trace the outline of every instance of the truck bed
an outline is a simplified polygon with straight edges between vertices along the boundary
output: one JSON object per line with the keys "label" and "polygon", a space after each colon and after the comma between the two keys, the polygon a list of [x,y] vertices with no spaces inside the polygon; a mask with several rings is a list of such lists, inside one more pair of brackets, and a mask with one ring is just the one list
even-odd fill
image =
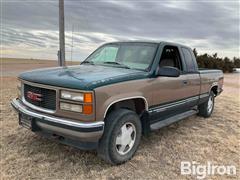
{"label": "truck bed", "polygon": [[213,69],[199,68],[199,72],[201,79],[201,94],[208,92],[210,91],[208,90],[212,88],[210,87],[216,86],[218,87],[217,92],[218,93],[222,91],[223,81],[223,74],[222,70]]}
{"label": "truck bed", "polygon": [[223,74],[222,70],[214,69],[202,68],[197,69],[199,70],[200,74],[207,73],[218,73]]}

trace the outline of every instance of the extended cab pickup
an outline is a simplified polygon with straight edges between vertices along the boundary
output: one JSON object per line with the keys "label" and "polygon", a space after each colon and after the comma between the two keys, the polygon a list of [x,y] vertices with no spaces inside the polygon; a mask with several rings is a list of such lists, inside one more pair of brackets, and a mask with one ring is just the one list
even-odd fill
{"label": "extended cab pickup", "polygon": [[105,44],[92,53],[88,58],[79,65],[75,66],[41,69],[23,73],[19,77],[19,93],[18,98],[12,100],[12,105],[17,111],[19,115],[19,124],[30,129],[34,132],[56,140],[62,143],[85,149],[97,149],[99,156],[108,162],[114,164],[120,164],[130,159],[137,150],[142,134],[146,135],[150,132],[195,114],[205,117],[209,117],[212,113],[214,108],[214,98],[222,92],[223,80],[223,74],[221,70],[198,69],[197,62],[191,49],[183,45],[165,42],[115,42]]}

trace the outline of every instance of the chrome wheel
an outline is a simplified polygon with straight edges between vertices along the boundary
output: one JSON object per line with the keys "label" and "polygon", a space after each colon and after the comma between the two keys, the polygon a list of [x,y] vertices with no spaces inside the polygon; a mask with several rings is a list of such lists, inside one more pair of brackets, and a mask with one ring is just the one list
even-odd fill
{"label": "chrome wheel", "polygon": [[210,96],[208,101],[207,110],[209,114],[212,110],[213,106],[214,101],[213,103],[214,99],[213,98],[215,97],[211,96]]}
{"label": "chrome wheel", "polygon": [[117,137],[116,140],[116,149],[119,154],[124,155],[128,153],[132,148],[135,142],[136,136],[136,128],[134,124],[127,122],[121,127]]}

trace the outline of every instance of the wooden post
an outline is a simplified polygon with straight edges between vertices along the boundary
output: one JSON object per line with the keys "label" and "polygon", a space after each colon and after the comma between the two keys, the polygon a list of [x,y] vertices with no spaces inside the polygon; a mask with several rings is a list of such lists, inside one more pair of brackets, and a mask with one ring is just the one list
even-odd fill
{"label": "wooden post", "polygon": [[65,66],[65,37],[64,30],[65,32],[64,25],[64,0],[59,0],[59,45],[60,49],[58,55],[59,56],[58,59],[58,65],[61,66]]}

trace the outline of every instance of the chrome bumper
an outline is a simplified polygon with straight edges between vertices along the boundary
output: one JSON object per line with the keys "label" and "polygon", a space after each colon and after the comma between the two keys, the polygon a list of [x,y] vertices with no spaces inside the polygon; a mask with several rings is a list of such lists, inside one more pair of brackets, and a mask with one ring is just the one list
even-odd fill
{"label": "chrome bumper", "polygon": [[66,119],[58,117],[52,116],[35,111],[29,108],[25,105],[23,104],[21,100],[17,99],[13,99],[11,103],[11,104],[14,108],[20,115],[23,114],[31,119],[34,123],[34,129],[32,129],[32,131],[37,132],[45,131],[49,132],[54,135],[61,136],[68,138],[75,139],[85,142],[97,142],[101,137],[103,133],[104,127],[104,123],[103,121],[93,122],[89,123],[75,122],[69,119]]}

